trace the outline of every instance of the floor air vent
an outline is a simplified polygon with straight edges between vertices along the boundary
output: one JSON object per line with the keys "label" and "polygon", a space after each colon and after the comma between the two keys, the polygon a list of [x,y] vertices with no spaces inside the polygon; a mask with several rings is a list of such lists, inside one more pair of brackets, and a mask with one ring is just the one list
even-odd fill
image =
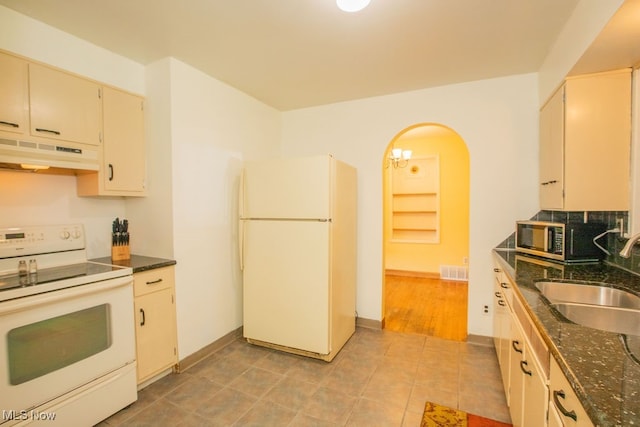
{"label": "floor air vent", "polygon": [[460,266],[440,265],[440,278],[444,280],[464,281],[468,281],[468,268],[465,266]]}

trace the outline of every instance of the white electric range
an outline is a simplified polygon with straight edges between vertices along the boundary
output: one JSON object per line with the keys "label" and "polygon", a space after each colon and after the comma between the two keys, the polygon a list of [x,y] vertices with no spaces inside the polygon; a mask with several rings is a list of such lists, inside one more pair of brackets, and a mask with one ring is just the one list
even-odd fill
{"label": "white electric range", "polygon": [[87,261],[84,226],[74,225],[15,227],[0,229],[0,359],[0,425],[6,426],[46,420],[48,425],[83,426],[96,424],[137,399],[132,269]]}

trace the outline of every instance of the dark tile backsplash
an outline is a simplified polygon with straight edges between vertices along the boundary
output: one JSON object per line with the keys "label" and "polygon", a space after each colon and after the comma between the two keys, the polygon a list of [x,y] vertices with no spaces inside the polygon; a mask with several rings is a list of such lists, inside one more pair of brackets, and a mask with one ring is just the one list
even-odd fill
{"label": "dark tile backsplash", "polygon": [[[624,233],[628,231],[628,211],[612,211],[572,212],[550,211],[543,210],[534,215],[531,220],[559,222],[565,223],[572,222],[592,222],[604,222],[607,226],[607,230],[612,230],[616,228],[616,221],[621,217],[624,221]],[[635,273],[640,274],[640,243],[634,249],[630,258],[625,259],[618,255],[628,239],[621,238],[619,233],[615,232],[611,232],[601,238],[598,242],[611,253],[604,259],[608,262]],[[500,248],[515,248],[515,223],[514,226],[514,232],[496,247]]]}

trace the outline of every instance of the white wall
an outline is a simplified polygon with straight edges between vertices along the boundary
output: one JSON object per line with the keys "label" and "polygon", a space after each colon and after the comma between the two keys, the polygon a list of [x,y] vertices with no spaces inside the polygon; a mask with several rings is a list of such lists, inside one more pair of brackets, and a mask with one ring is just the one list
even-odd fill
{"label": "white wall", "polygon": [[576,7],[570,18],[566,23],[547,56],[539,71],[539,98],[541,106],[550,97],[613,15],[621,6],[624,0],[581,0]]}
{"label": "white wall", "polygon": [[237,230],[239,176],[243,158],[276,157],[279,153],[281,123],[279,112],[177,60],[168,60],[170,93],[172,173],[172,198],[174,257],[177,261],[176,273],[179,352],[182,358],[198,350],[242,325],[242,285],[238,259]]}
{"label": "white wall", "polygon": [[0,5],[0,48],[71,72],[136,93],[144,94],[144,67],[140,64],[66,33]]}
{"label": "white wall", "polygon": [[358,168],[358,270],[357,309],[360,317],[377,320],[382,320],[382,187],[383,157],[387,146],[394,136],[407,127],[419,123],[437,123],[450,127],[462,137],[469,148],[471,173],[470,234],[469,334],[491,335],[492,318],[481,314],[483,305],[492,306],[491,250],[513,231],[514,220],[533,215],[537,210],[537,171],[538,109],[537,74],[529,74],[467,83],[292,111],[283,114],[283,151],[289,155],[330,154]]}

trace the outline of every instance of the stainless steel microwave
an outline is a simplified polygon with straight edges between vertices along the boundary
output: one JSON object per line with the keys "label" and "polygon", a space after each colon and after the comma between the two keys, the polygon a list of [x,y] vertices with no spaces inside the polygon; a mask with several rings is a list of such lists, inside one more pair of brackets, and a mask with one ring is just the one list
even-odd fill
{"label": "stainless steel microwave", "polygon": [[562,223],[538,221],[516,221],[516,251],[524,253],[565,262],[578,262],[597,261],[603,258],[605,253],[594,244],[594,239],[606,231],[606,224],[597,222],[585,223]]}

